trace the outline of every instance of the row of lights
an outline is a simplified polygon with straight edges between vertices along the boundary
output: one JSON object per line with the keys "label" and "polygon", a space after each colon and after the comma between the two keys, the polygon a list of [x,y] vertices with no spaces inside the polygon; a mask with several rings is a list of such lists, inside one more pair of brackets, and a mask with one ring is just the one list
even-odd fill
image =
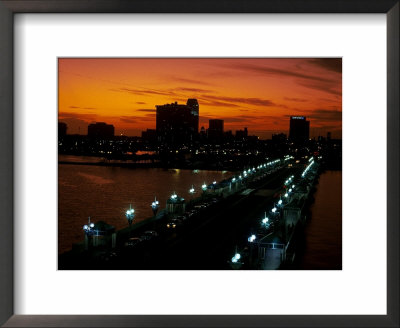
{"label": "row of lights", "polygon": [[[267,212],[265,212],[264,217],[261,222],[264,227],[268,228],[269,226],[269,219],[267,216]],[[236,253],[232,259],[232,263],[237,263],[238,259],[240,259],[240,254],[236,252]],[[256,239],[256,235],[252,234],[249,238],[248,236],[248,242],[250,243],[254,243]],[[292,192],[295,187],[294,183],[285,194],[285,198],[287,198],[291,192]],[[294,177],[292,174],[285,182],[286,186],[293,181]],[[274,206],[271,210],[272,213],[275,214],[277,210],[277,208],[274,204]],[[282,206],[283,202],[281,198],[278,202],[278,206]]]}
{"label": "row of lights", "polygon": [[303,179],[310,168],[311,168],[314,163],[314,160],[312,156],[309,161],[310,163],[303,172],[301,176],[302,176]]}

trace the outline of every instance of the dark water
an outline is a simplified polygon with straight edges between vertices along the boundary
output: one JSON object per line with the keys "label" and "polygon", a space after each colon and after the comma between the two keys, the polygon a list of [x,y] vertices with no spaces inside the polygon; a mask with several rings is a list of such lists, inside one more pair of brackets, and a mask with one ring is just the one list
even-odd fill
{"label": "dark water", "polygon": [[319,269],[323,270],[330,269],[342,269],[342,171],[326,171],[320,175],[319,181],[316,187],[317,189],[314,195],[315,201],[311,206],[311,216],[308,221],[305,231],[305,249],[299,260],[299,269],[308,269],[312,270]]}
{"label": "dark water", "polygon": [[135,223],[152,216],[151,203],[156,195],[160,203],[160,209],[165,208],[167,199],[174,191],[180,196],[186,199],[190,199],[189,189],[193,185],[198,195],[202,184],[205,182],[210,185],[214,180],[219,181],[232,176],[231,172],[211,171],[172,170],[154,169],[137,169],[113,167],[60,164],[58,168],[59,172],[58,219],[59,254],[71,249],[73,243],[82,241],[84,236],[82,226],[87,223],[88,215],[96,222],[102,220],[120,229],[127,226],[127,221],[125,217],[125,212],[131,203],[136,212]]}

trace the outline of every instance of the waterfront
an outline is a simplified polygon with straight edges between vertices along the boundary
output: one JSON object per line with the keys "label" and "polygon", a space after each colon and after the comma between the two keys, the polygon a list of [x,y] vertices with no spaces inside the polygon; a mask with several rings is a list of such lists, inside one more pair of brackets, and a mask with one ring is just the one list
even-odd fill
{"label": "waterfront", "polygon": [[310,270],[342,269],[342,171],[325,171],[320,175],[314,196],[315,200],[310,209],[311,215],[306,224],[304,239],[305,244],[304,252],[299,259],[299,269]]}
{"label": "waterfront", "polygon": [[[184,170],[174,169],[167,170],[154,168],[148,169],[134,169],[117,167],[59,164],[58,209],[58,254],[62,253],[71,249],[73,243],[82,242],[84,235],[82,227],[90,216],[94,222],[104,221],[118,229],[126,227],[127,223],[125,212],[130,203],[135,210],[135,222],[139,222],[152,216],[150,205],[156,195],[160,203],[160,209],[165,208],[166,201],[173,191],[186,199],[190,199],[189,190],[192,184],[197,192],[194,196],[199,195],[201,185],[205,182],[210,185],[214,180],[219,181],[230,177],[233,173],[225,171]],[[67,160],[62,155],[59,160]]]}

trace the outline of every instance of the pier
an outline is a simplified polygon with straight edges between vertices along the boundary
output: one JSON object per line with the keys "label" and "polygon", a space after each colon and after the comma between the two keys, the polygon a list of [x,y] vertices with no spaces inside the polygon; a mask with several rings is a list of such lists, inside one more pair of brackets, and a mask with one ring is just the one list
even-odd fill
{"label": "pier", "polygon": [[[297,180],[307,166],[303,163],[294,164],[291,158],[286,157],[260,164],[255,167],[247,168],[228,180],[212,183],[203,187],[201,196],[184,202],[179,201],[174,205],[175,196],[178,201],[180,196],[172,194],[164,208],[151,218],[118,231],[102,236],[95,235],[88,237],[89,247],[85,247],[83,243],[74,245],[73,250],[59,256],[59,269],[186,269],[190,270],[215,269],[277,269],[292,256],[291,249],[297,227],[304,219],[303,210],[309,196],[312,184],[311,176],[316,177],[316,164],[299,185],[290,192],[290,197],[283,203],[283,186],[288,177],[292,177],[291,183]],[[264,229],[260,214],[278,206],[269,223],[269,229]],[[241,257],[235,264],[231,261],[235,248]],[[252,242],[247,241],[249,232],[257,237]]]}

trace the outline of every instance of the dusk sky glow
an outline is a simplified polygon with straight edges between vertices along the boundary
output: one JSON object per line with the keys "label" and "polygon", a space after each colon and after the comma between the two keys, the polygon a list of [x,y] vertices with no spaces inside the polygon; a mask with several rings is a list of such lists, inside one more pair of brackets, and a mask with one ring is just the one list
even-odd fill
{"label": "dusk sky glow", "polygon": [[288,133],[290,116],[306,116],[310,123],[310,137],[325,136],[329,130],[332,134],[332,138],[341,138],[342,128],[342,60],[338,58],[303,58],[297,59],[239,58],[222,59],[182,58],[169,59],[107,58],[98,59],[92,58],[59,58],[59,120],[68,124],[68,134],[86,134],[88,124],[95,122],[104,122],[115,125],[115,135],[140,136],[142,130],[155,129],[155,106],[173,102],[185,104],[188,98],[198,98],[200,110],[199,130],[203,125],[207,130],[209,119],[218,118],[224,120],[224,130],[239,130],[247,127],[250,135],[257,135],[264,139],[270,138],[272,133]]}

